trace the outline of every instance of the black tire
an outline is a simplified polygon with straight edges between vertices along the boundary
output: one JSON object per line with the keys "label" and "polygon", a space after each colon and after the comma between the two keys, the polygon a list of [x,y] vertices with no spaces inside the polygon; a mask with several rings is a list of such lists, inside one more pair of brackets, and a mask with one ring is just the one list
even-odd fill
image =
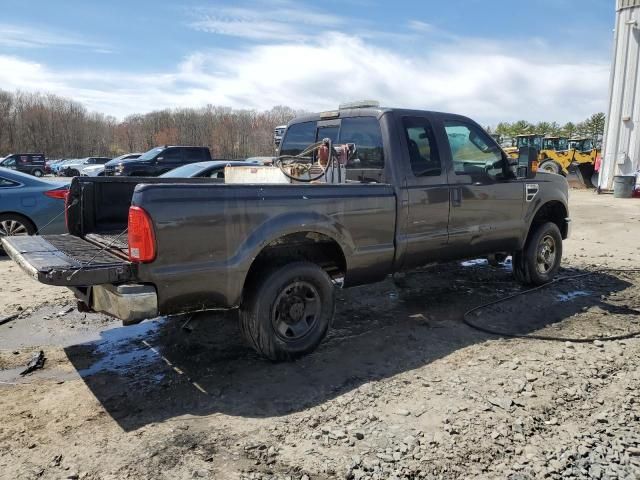
{"label": "black tire", "polygon": [[36,169],[32,171],[32,175],[39,178],[43,176],[44,174],[44,172],[42,170]]}
{"label": "black tire", "polygon": [[[31,220],[19,214],[10,213],[8,214],[0,214],[0,239],[6,236],[19,235],[34,235],[37,231],[35,226]],[[0,252],[4,253],[1,243],[0,244]]]}
{"label": "black tire", "polygon": [[551,173],[560,174],[562,173],[562,168],[558,163],[553,160],[548,159],[543,161],[542,161],[540,165],[539,166],[539,170]]}
{"label": "black tire", "polygon": [[562,236],[556,223],[548,222],[537,226],[530,233],[523,250],[513,253],[513,272],[516,279],[524,285],[541,285],[552,281],[559,269],[562,257]]}
{"label": "black tire", "polygon": [[76,169],[70,169],[67,176],[73,177],[80,176],[80,172]]}
{"label": "black tire", "polygon": [[244,296],[239,315],[241,332],[249,344],[261,355],[273,361],[282,361],[291,360],[311,352],[321,343],[332,323],[335,309],[335,288],[330,278],[324,270],[317,265],[309,262],[301,261],[277,267],[255,275],[245,288]]}

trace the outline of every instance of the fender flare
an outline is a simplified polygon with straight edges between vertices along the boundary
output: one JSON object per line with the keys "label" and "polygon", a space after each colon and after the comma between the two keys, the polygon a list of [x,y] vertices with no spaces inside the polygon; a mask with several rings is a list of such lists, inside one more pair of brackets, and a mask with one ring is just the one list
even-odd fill
{"label": "fender flare", "polygon": [[344,227],[329,216],[313,212],[290,212],[271,218],[253,231],[237,249],[236,254],[239,258],[239,266],[245,278],[256,258],[270,243],[282,237],[290,234],[306,232],[322,234],[336,242],[342,251],[348,271],[349,267],[349,260],[356,248],[352,237]]}
{"label": "fender flare", "polygon": [[[529,236],[534,220],[542,208],[551,203],[560,203],[564,209],[565,215],[565,219],[569,222],[568,213],[569,211],[567,201],[559,196],[554,196],[550,198],[534,200],[535,204],[534,208],[530,209],[525,215],[526,228],[520,242],[520,248],[523,248],[526,241]],[[564,238],[564,231],[563,236]]]}

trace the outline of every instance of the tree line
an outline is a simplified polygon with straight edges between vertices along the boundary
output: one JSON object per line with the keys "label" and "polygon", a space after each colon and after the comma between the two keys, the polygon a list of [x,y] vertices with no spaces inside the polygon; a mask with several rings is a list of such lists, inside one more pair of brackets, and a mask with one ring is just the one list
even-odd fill
{"label": "tree line", "polygon": [[49,158],[77,158],[87,156],[115,156],[130,152],[143,152],[159,145],[174,144],[208,146],[214,158],[234,159],[274,154],[273,131],[276,126],[286,123],[300,112],[284,106],[277,106],[267,111],[228,108],[210,105],[200,108],[165,109],[144,114],[130,115],[120,121],[111,116],[88,111],[81,103],[53,94],[0,91],[0,156],[11,153],[42,152]]}
{"label": "tree line", "polygon": [[488,132],[500,135],[505,138],[511,138],[523,134],[535,134],[555,136],[576,137],[587,137],[596,140],[600,140],[604,134],[605,122],[605,114],[600,112],[592,115],[583,121],[578,123],[568,122],[563,125],[561,125],[556,122],[545,122],[531,123],[525,120],[516,121],[512,123],[506,122],[500,122],[495,128],[487,127]]}
{"label": "tree line", "polygon": [[[273,131],[277,125],[285,124],[301,112],[285,106],[277,106],[267,111],[222,107],[210,105],[200,108],[176,108],[131,115],[120,121],[111,116],[89,111],[79,102],[53,94],[0,91],[0,156],[11,153],[42,152],[49,158],[75,158],[93,155],[113,157],[127,152],[143,152],[159,145],[174,144],[208,146],[214,158],[234,159],[274,154]],[[605,114],[598,112],[582,122],[560,125],[555,122],[540,122],[535,124],[522,120],[511,123],[502,121],[495,128],[487,127],[488,131],[507,137],[530,133],[601,138],[604,128]]]}

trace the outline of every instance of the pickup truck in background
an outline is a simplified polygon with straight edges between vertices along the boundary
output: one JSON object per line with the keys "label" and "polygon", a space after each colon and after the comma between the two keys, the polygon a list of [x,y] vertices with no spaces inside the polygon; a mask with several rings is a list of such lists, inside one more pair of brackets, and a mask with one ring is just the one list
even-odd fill
{"label": "pickup truck in background", "polygon": [[158,176],[173,169],[187,164],[208,161],[212,161],[209,147],[187,146],[160,146],[152,149],[135,158],[126,159],[119,157],[110,161],[105,164],[104,176]]}
{"label": "pickup truck in background", "polygon": [[562,176],[544,173],[522,175],[498,145],[476,122],[456,114],[374,107],[353,107],[293,119],[287,126],[280,147],[279,155],[297,155],[319,139],[356,144],[356,154],[346,163],[347,182],[339,184],[225,184],[223,179],[206,179],[77,177],[73,180],[67,202],[68,234],[2,239],[6,251],[25,271],[43,283],[71,287],[83,308],[108,313],[128,324],[157,316],[224,308],[239,308],[239,320],[244,337],[259,353],[272,360],[289,360],[314,350],[330,329],[334,313],[336,284],[348,287],[379,281],[392,273],[433,263],[498,254],[512,254],[514,276],[523,283],[536,285],[551,281],[560,267],[563,241],[569,234],[568,185]]}

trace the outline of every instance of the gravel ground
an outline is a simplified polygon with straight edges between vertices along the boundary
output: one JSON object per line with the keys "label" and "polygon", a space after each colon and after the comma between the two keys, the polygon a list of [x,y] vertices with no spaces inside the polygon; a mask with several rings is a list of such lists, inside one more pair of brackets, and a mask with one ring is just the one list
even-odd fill
{"label": "gravel ground", "polygon": [[[600,272],[560,283],[472,314],[469,319],[482,326],[512,333],[552,336],[556,341],[495,337],[470,328],[461,322],[465,310],[521,290],[512,280],[509,264],[493,268],[483,261],[458,262],[410,273],[405,277],[340,292],[335,325],[328,338],[315,353],[293,363],[273,364],[258,358],[241,340],[234,314],[201,314],[188,318],[162,318],[125,328],[103,315],[77,313],[64,289],[42,289],[6,260],[0,260],[0,278],[11,280],[0,286],[0,312],[11,313],[22,307],[20,318],[0,326],[0,478],[168,479],[199,478],[283,479],[502,478],[520,479],[559,478],[640,479],[640,337],[611,341],[598,339],[640,330],[640,283],[638,273]],[[579,190],[571,194],[573,233],[565,244],[564,275],[574,275],[602,268],[640,267],[640,200],[620,200]],[[44,368],[22,378],[19,374],[33,354],[42,350],[47,358]]]}

